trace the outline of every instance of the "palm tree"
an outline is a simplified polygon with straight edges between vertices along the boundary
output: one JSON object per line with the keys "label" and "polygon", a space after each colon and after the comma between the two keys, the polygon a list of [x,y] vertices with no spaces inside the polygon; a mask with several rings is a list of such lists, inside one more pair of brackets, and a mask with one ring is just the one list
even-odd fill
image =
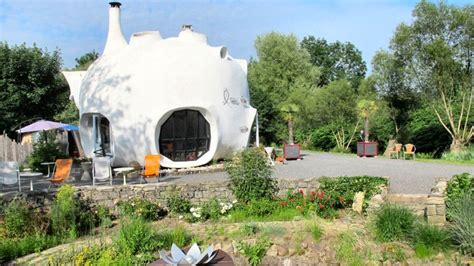
{"label": "palm tree", "polygon": [[294,144],[293,130],[294,114],[299,112],[300,110],[299,106],[293,103],[284,103],[280,108],[280,110],[283,114],[284,118],[287,122],[288,124],[288,138],[289,144]]}
{"label": "palm tree", "polygon": [[363,118],[364,118],[365,123],[364,124],[364,141],[367,142],[369,141],[369,116],[378,109],[375,101],[371,100],[362,99],[357,103],[357,107],[359,111],[359,115]]}

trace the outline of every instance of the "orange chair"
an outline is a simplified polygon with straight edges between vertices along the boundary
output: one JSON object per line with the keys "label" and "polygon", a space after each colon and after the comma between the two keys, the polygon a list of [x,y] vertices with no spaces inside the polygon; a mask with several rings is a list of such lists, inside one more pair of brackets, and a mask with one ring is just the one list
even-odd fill
{"label": "orange chair", "polygon": [[51,183],[51,185],[57,185],[64,182],[67,178],[69,178],[72,167],[73,161],[72,159],[57,159],[53,170],[53,174],[51,178],[49,180]]}
{"label": "orange chair", "polygon": [[416,149],[415,145],[411,144],[407,144],[406,143],[405,148],[403,155],[404,155],[404,159],[405,159],[406,155],[412,155],[414,161],[415,159],[415,153]]}
{"label": "orange chair", "polygon": [[395,144],[394,148],[393,150],[389,152],[389,156],[390,160],[392,158],[392,154],[395,154],[397,159],[399,159],[400,154],[402,150],[402,146],[404,145],[400,144]]}
{"label": "orange chair", "polygon": [[143,180],[144,182],[144,178],[155,177],[159,178],[160,176],[160,160],[161,156],[158,154],[147,154],[149,155],[145,155],[145,158],[144,167],[140,176],[141,176],[140,182],[141,184]]}

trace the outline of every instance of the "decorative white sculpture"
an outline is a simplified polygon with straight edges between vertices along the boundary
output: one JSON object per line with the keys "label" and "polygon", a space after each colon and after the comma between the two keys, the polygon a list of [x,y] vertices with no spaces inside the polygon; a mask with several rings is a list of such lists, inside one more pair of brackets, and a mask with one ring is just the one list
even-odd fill
{"label": "decorative white sculpture", "polygon": [[208,45],[206,36],[193,31],[191,25],[185,25],[177,37],[163,39],[158,31],[153,31],[134,33],[127,44],[120,28],[120,3],[112,1],[109,13],[109,30],[106,44],[103,54],[85,71],[67,71],[63,72],[70,86],[71,96],[80,111],[80,129],[81,141],[86,157],[111,155],[113,166],[126,166],[132,161],[143,162],[144,154],[162,154],[161,166],[176,168],[204,165],[213,159],[228,157],[234,152],[247,146],[252,125],[257,111],[250,106],[249,92],[247,81],[247,61],[230,57],[226,47],[213,47]]}
{"label": "decorative white sculpture", "polygon": [[217,254],[217,252],[212,246],[208,246],[208,247],[202,254],[198,244],[194,243],[186,254],[178,247],[173,243],[171,249],[171,258],[166,255],[164,251],[159,251],[160,256],[165,263],[174,265],[183,264],[189,264],[193,265],[202,264],[206,264],[212,261]]}

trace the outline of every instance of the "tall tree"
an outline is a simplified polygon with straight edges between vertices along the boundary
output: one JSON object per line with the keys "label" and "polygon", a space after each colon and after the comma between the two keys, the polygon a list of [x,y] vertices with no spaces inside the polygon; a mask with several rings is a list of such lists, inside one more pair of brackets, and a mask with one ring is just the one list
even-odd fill
{"label": "tall tree", "polygon": [[87,53],[78,58],[75,59],[76,63],[76,64],[73,70],[87,70],[90,65],[96,60],[99,58],[99,54],[94,50],[92,51]]}
{"label": "tall tree", "polygon": [[424,94],[426,100],[430,101],[434,114],[442,125],[452,138],[451,151],[458,151],[472,139],[474,130],[473,121],[474,112],[473,107],[474,90],[473,83],[474,72],[472,67],[474,43],[474,5],[467,5],[463,7],[448,5],[444,2],[435,4],[422,0],[414,9],[413,14],[414,20],[410,25],[404,24],[399,25],[391,41],[390,49],[394,55],[403,59],[403,74],[410,77],[411,84]]}
{"label": "tall tree", "polygon": [[55,113],[65,105],[68,96],[67,85],[62,75],[60,74],[61,62],[59,51],[49,53],[35,46],[28,48],[25,44],[10,47],[7,43],[0,43],[0,130],[9,132],[14,135],[10,130],[21,122],[31,118],[38,117],[49,119],[53,117]]}
{"label": "tall tree", "polygon": [[332,134],[337,145],[337,149],[341,151],[349,151],[350,146],[354,140],[355,134],[359,127],[360,121],[357,108],[357,95],[351,85],[347,80],[341,80],[337,81],[334,81],[324,87],[317,90],[315,97],[315,107],[317,111],[317,117],[319,126],[328,127]]}
{"label": "tall tree", "polygon": [[346,79],[351,82],[353,87],[357,88],[361,80],[365,77],[366,70],[366,64],[362,58],[361,51],[356,48],[352,43],[348,42],[344,43],[337,41],[333,43],[329,43],[323,38],[316,38],[313,36],[307,36],[302,40],[301,44],[309,53],[311,57],[311,63],[316,66],[321,68],[321,77],[318,86],[324,86],[335,80]]}
{"label": "tall tree", "polygon": [[297,39],[294,35],[286,35],[274,32],[257,37],[255,43],[255,47],[257,51],[257,59],[251,60],[248,76],[252,103],[257,109],[259,113],[259,120],[261,127],[260,131],[264,140],[268,142],[274,142],[286,139],[286,127],[283,119],[275,119],[275,115],[285,116],[280,107],[287,104],[299,104],[292,101],[290,96],[297,90],[305,90],[310,91],[317,83],[319,75],[318,69],[311,64],[309,55],[307,51],[301,47]]}

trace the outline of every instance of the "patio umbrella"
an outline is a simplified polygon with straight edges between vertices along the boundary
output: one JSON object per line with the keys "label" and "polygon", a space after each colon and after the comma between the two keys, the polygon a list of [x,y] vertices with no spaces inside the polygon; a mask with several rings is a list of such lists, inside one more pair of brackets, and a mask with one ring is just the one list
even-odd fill
{"label": "patio umbrella", "polygon": [[79,127],[75,125],[69,124],[63,127],[63,129],[70,131],[78,131],[79,129]]}
{"label": "patio umbrella", "polygon": [[41,120],[24,127],[17,130],[17,132],[21,133],[34,132],[45,130],[50,130],[52,129],[63,128],[69,125],[65,124],[46,120]]}

